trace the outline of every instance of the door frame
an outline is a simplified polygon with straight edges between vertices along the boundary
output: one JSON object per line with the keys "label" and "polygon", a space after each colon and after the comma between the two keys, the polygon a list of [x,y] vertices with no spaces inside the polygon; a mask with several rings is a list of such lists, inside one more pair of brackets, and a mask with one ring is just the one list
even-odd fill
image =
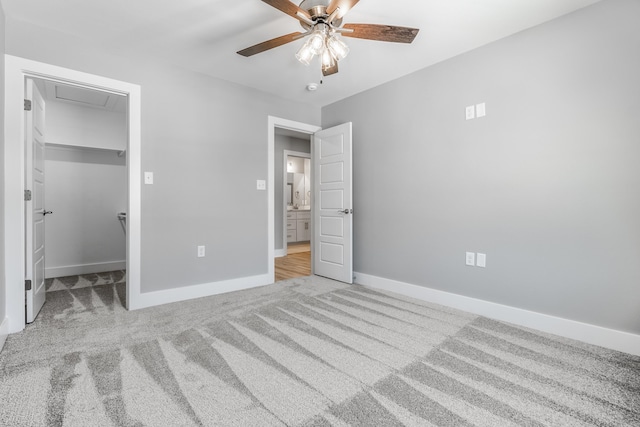
{"label": "door frame", "polygon": [[141,89],[138,85],[35,61],[9,55],[5,55],[5,142],[4,146],[5,256],[4,260],[5,274],[7,330],[0,333],[14,333],[23,330],[25,326],[25,295],[24,291],[25,261],[25,207],[23,190],[25,189],[25,154],[23,101],[24,97],[25,78],[30,77],[60,82],[71,85],[127,96],[128,104],[127,113],[128,129],[127,160],[128,189],[127,216],[127,241],[126,304],[129,311],[140,307],[141,233]]}
{"label": "door frame", "polygon": [[[311,153],[307,153],[289,150],[284,150],[283,155],[283,193],[286,193],[287,181],[287,157],[290,156],[303,158],[307,159],[311,159],[312,155]],[[288,244],[286,239],[287,235],[287,216],[286,218],[287,207],[286,198],[283,196],[283,246],[282,250],[280,254],[276,253],[275,256],[281,255],[282,256],[286,256],[288,251]],[[313,181],[311,178],[311,189],[313,189]],[[311,137],[309,142],[311,147]]]}
{"label": "door frame", "polygon": [[[268,191],[268,243],[268,254],[267,258],[268,264],[268,274],[271,283],[275,283],[275,132],[276,128],[285,129],[307,134],[311,136],[318,131],[322,129],[320,126],[294,121],[273,116],[268,116],[268,153],[267,157]],[[311,152],[313,152],[313,138],[311,137],[310,142]],[[310,186],[314,187],[313,179]],[[312,266],[312,275],[313,273],[313,264]]]}

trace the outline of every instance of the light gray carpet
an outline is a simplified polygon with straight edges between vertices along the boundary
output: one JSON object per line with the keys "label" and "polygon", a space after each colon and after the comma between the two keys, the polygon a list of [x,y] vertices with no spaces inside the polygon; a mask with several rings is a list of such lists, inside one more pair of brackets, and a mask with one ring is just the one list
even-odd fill
{"label": "light gray carpet", "polygon": [[0,357],[0,425],[5,426],[272,426],[346,426],[519,426],[640,426],[640,358],[548,335],[405,297],[316,278],[299,278],[260,288],[132,312],[123,310],[124,283],[51,292],[38,320],[21,333],[10,336]]}
{"label": "light gray carpet", "polygon": [[114,271],[77,275],[52,278],[46,279],[45,283],[46,291],[51,292],[63,290],[73,289],[110,284],[124,283],[126,279],[126,273],[123,269]]}

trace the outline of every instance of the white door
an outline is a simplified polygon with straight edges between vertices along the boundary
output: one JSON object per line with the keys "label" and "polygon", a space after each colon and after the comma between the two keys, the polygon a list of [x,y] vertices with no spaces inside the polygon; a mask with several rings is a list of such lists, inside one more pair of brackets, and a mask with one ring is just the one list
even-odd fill
{"label": "white door", "polygon": [[44,234],[44,220],[46,213],[44,207],[44,158],[45,150],[44,141],[45,103],[33,80],[27,78],[26,93],[26,99],[31,101],[31,111],[25,111],[26,182],[27,190],[31,192],[31,200],[26,200],[26,272],[25,279],[27,284],[26,289],[26,322],[30,323],[34,321],[46,299],[45,275]]}
{"label": "white door", "polygon": [[352,241],[353,213],[352,196],[352,125],[350,122],[314,133],[313,171],[314,175],[313,236],[313,268],[314,274],[348,283],[353,282]]}

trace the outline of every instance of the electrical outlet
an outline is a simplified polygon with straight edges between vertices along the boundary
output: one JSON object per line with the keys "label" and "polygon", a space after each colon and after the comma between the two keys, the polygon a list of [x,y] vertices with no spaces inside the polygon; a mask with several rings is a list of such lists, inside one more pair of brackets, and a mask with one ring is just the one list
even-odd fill
{"label": "electrical outlet", "polygon": [[473,105],[471,106],[467,106],[465,110],[466,118],[466,120],[470,120],[475,118],[475,106]]}
{"label": "electrical outlet", "polygon": [[264,180],[257,180],[257,190],[266,190],[266,181]]}
{"label": "electrical outlet", "polygon": [[205,246],[198,246],[197,249],[197,256],[200,257],[205,257]]}
{"label": "electrical outlet", "polygon": [[144,183],[148,185],[153,184],[153,172],[144,172]]}
{"label": "electrical outlet", "polygon": [[476,262],[477,260],[476,266],[479,267],[485,268],[486,266],[486,254],[482,253],[477,253],[477,257]]}
{"label": "electrical outlet", "polygon": [[471,252],[466,252],[466,265],[469,266],[475,266],[475,253]]}
{"label": "electrical outlet", "polygon": [[476,117],[478,117],[478,118],[486,116],[486,107],[485,103],[480,103],[475,106],[476,112]]}

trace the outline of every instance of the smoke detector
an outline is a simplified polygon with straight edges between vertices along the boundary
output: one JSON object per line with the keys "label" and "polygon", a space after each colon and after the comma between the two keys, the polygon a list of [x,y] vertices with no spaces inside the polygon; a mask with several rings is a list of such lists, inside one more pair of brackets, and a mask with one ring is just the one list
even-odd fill
{"label": "smoke detector", "polygon": [[316,91],[318,88],[318,84],[316,83],[309,83],[306,87],[307,90],[311,92]]}

